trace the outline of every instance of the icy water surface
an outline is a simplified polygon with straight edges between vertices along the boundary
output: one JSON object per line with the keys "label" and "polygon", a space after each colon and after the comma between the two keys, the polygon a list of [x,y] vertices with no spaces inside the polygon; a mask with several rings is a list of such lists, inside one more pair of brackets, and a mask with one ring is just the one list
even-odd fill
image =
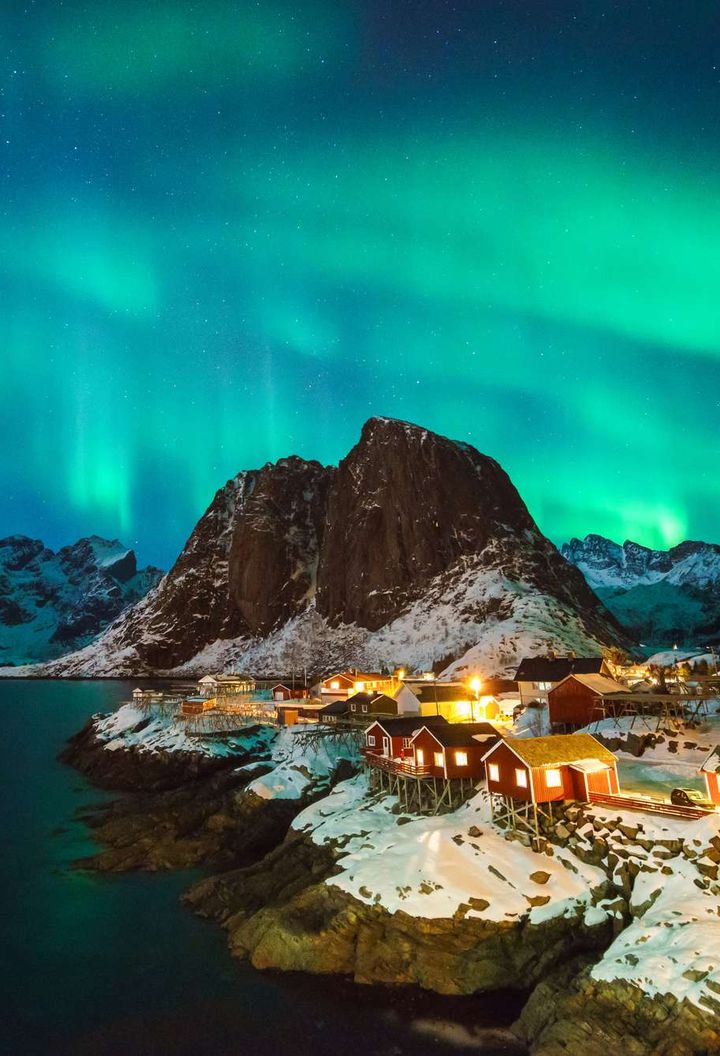
{"label": "icy water surface", "polygon": [[502,1029],[518,1014],[523,1000],[514,996],[452,1000],[421,994],[360,987],[327,978],[261,974],[229,957],[221,930],[194,916],[177,901],[194,874],[95,876],[71,870],[72,861],[94,849],[86,828],[74,818],[75,811],[106,797],[55,759],[65,740],[95,711],[111,709],[129,693],[122,683],[0,681],[3,744],[1,813],[2,821],[2,915],[0,919],[0,1052],[22,1056],[42,1053],[81,1056],[225,1056],[305,1056],[425,1056],[467,1052],[517,1054],[523,1051]]}

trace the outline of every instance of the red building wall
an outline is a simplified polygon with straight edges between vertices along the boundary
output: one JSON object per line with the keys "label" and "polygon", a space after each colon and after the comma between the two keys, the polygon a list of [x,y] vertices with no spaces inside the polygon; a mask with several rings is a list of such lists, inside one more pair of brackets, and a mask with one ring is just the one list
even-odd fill
{"label": "red building wall", "polygon": [[[413,738],[412,749],[417,766],[417,750],[423,751],[423,767],[428,768],[432,776],[437,777],[481,779],[484,775],[484,765],[481,760],[483,755],[487,750],[487,745],[483,745],[478,742],[472,742],[465,745],[455,745],[447,747],[438,742],[429,730],[423,729]],[[464,752],[467,756],[467,766],[456,763],[456,752]],[[435,758],[436,753],[442,754],[442,765],[437,765]]]}
{"label": "red building wall", "polygon": [[585,726],[594,720],[602,717],[602,712],[599,706],[599,698],[595,692],[573,678],[571,678],[559,684],[548,692],[548,698],[549,718],[552,725],[560,725],[578,728]]}
{"label": "red building wall", "polygon": [[708,771],[703,771],[703,776],[705,780],[708,797],[713,803],[720,805],[720,774]]}

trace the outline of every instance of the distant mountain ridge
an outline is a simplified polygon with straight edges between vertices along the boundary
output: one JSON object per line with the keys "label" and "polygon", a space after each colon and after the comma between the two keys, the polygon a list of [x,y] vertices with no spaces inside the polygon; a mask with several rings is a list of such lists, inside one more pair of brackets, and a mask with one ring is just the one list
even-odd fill
{"label": "distant mountain ridge", "polygon": [[20,535],[0,539],[0,664],[21,664],[46,660],[81,647],[107,628],[118,615],[141,599],[161,578],[163,572],[151,566],[138,570],[135,553],[117,540],[106,540],[92,535],[54,553],[39,540]]}
{"label": "distant mountain ridge", "polygon": [[398,663],[411,667],[443,667],[455,673],[479,668],[490,674],[511,671],[521,653],[553,649],[597,652],[605,645],[630,643],[578,571],[569,566],[539,530],[512,483],[498,463],[464,443],[450,440],[415,425],[388,418],[373,418],[364,424],[359,441],[336,468],[292,456],[237,475],[219,490],[171,570],[151,592],[92,645],[43,669],[49,675],[189,674],[219,668],[248,668],[257,674],[354,664],[376,667]]}
{"label": "distant mountain ridge", "polygon": [[685,541],[665,551],[651,549],[628,540],[621,545],[599,535],[589,534],[583,540],[573,539],[561,547],[562,555],[583,573],[588,583],[629,633],[649,645],[666,646],[670,644],[693,646],[720,640],[720,545],[698,541]]}

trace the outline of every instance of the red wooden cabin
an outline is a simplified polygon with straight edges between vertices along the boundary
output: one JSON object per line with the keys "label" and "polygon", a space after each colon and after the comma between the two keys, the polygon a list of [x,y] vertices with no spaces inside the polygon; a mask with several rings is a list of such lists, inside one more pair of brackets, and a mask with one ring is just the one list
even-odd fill
{"label": "red wooden cabin", "polygon": [[492,724],[485,722],[475,723],[427,724],[427,719],[423,719],[423,725],[412,738],[412,752],[416,769],[425,771],[427,776],[453,779],[462,778],[481,779],[484,775],[483,757],[491,744],[499,742],[501,735]]}
{"label": "red wooden cabin", "polygon": [[717,806],[720,806],[720,746],[716,746],[704,761],[700,769],[705,781],[707,794],[707,798]]}
{"label": "red wooden cabin", "polygon": [[494,745],[484,756],[488,791],[535,804],[566,800],[589,801],[591,792],[617,794],[619,790],[615,755],[589,734],[575,733],[531,738],[507,738]]}
{"label": "red wooden cabin", "polygon": [[410,716],[377,720],[365,730],[365,754],[376,755],[389,759],[401,759],[412,757],[412,736],[424,725],[447,725],[447,721],[441,716],[426,718],[418,716]]}
{"label": "red wooden cabin", "polygon": [[604,675],[603,674],[570,674],[547,692],[550,727],[557,727],[565,731],[585,727],[593,721],[604,717],[603,698],[611,698],[615,694],[628,692],[627,687]]}
{"label": "red wooden cabin", "polygon": [[310,696],[310,692],[307,686],[292,682],[280,683],[272,687],[272,699],[276,701],[285,701],[299,699],[305,699]]}

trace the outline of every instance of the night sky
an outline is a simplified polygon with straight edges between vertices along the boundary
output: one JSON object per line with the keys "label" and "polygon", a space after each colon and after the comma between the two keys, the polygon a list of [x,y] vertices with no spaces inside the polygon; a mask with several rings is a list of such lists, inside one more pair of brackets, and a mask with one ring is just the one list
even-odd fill
{"label": "night sky", "polygon": [[402,417],[473,444],[506,467],[544,532],[558,542],[591,531],[661,546],[689,537],[720,541],[720,169],[720,23],[715,2],[490,0],[451,3],[390,0],[233,3],[214,0],[18,1],[3,4],[1,263],[0,535],[23,532],[57,546],[94,531],[135,544],[141,560],[168,566],[218,486],[238,471],[292,453],[336,463],[356,440],[363,421],[374,413]]}

